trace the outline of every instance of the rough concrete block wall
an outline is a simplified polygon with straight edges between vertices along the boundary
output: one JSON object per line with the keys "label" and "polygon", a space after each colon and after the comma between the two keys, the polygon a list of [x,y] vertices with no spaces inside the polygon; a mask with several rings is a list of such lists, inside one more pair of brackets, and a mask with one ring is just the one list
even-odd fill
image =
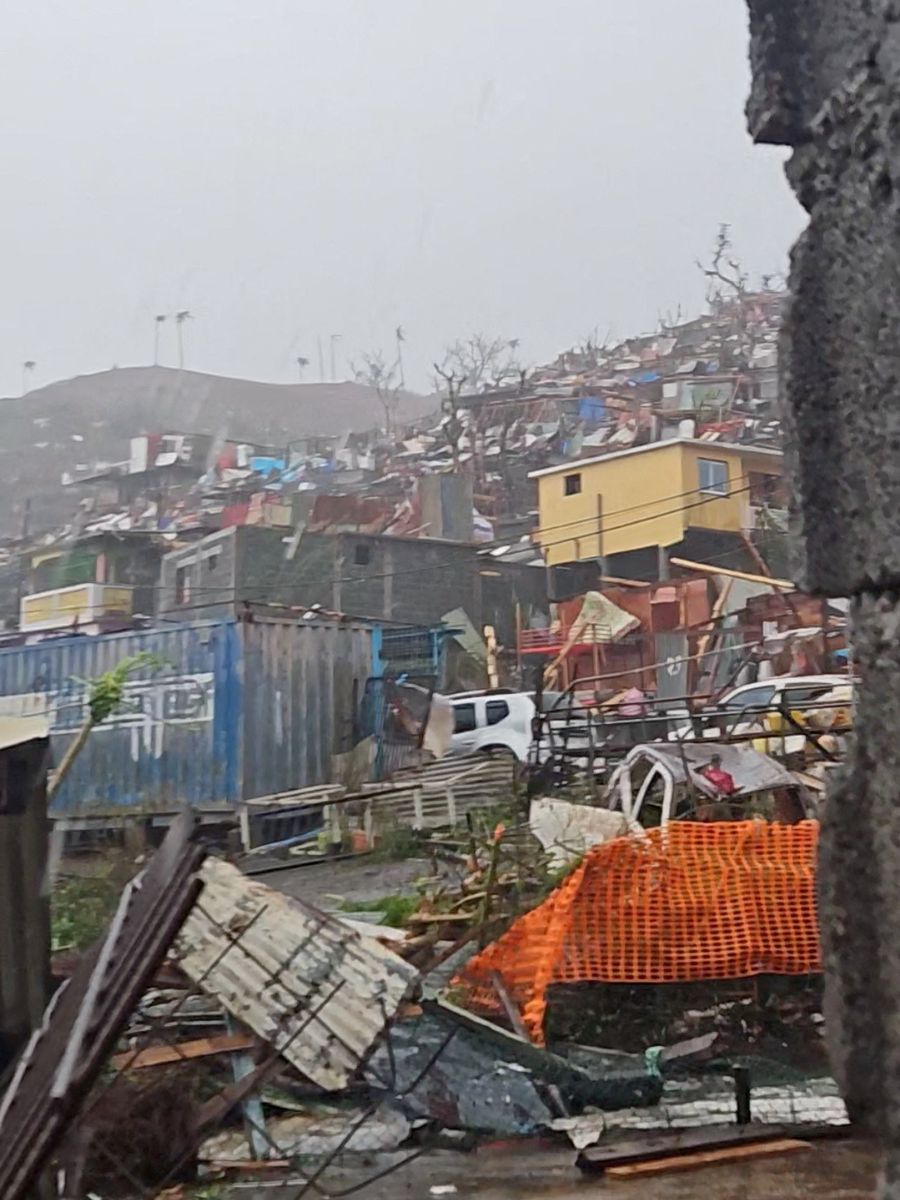
{"label": "rough concrete block wall", "polygon": [[797,579],[809,591],[851,597],[856,671],[859,676],[855,742],[848,766],[827,800],[820,851],[820,918],[826,962],[826,1013],[833,1059],[851,1116],[876,1134],[887,1148],[882,1196],[900,1198],[900,86],[900,6],[891,0],[749,0],[753,80],[748,116],[754,137],[794,148],[787,175],[810,220],[794,251],[791,276],[792,301],[782,347],[787,405],[788,467],[793,490]]}

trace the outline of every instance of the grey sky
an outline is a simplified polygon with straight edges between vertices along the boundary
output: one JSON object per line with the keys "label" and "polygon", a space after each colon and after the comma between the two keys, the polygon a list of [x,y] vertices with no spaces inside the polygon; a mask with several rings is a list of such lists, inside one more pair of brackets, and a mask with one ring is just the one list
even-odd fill
{"label": "grey sky", "polygon": [[[407,328],[411,382],[425,386],[428,366],[447,341],[477,329],[521,337],[524,358],[540,362],[594,330],[624,335],[652,326],[659,312],[699,307],[704,287],[693,261],[708,251],[720,220],[730,221],[738,250],[752,273],[781,270],[803,215],[788,194],[778,153],[751,147],[741,113],[748,85],[746,18],[741,0],[341,0],[6,0],[0,49],[0,158],[4,166],[0,236],[0,395],[20,391],[22,360],[36,359],[35,382],[152,359],[154,313],[191,309],[186,365],[203,371],[294,382],[298,353],[316,362],[316,335],[341,332],[343,356],[390,342],[398,322]],[[166,328],[163,361],[175,363],[174,331]]]}

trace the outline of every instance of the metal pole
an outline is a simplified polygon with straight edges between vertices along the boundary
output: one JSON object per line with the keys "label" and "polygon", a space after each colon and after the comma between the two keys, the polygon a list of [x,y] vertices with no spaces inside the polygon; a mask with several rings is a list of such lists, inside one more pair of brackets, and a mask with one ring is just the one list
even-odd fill
{"label": "metal pole", "polygon": [[745,1126],[751,1124],[751,1076],[749,1066],[734,1065],[733,1072],[735,1089],[736,1121],[738,1125]]}

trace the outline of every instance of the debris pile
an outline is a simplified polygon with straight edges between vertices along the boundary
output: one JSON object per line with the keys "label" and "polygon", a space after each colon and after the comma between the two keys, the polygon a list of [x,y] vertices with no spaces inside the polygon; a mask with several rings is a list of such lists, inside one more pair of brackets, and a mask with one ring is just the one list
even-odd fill
{"label": "debris pile", "polygon": [[534,1040],[543,1040],[548,988],[562,983],[671,983],[697,980],[744,979],[757,975],[808,975],[821,970],[814,878],[818,823],[811,820],[794,825],[751,822],[679,823],[595,847],[545,903],[519,919],[500,940],[467,964],[457,980],[479,1012],[501,1012],[494,982],[499,975]]}

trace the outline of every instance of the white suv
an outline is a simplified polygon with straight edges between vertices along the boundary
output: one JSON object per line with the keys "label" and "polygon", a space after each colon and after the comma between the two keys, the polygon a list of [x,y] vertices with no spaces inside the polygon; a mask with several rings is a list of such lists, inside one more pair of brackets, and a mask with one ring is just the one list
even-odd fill
{"label": "white suv", "polygon": [[535,713],[533,698],[524,693],[492,690],[456,694],[449,697],[454,717],[454,730],[450,744],[451,752],[462,754],[482,752],[510,752],[521,762],[526,762],[532,739],[532,723]]}

